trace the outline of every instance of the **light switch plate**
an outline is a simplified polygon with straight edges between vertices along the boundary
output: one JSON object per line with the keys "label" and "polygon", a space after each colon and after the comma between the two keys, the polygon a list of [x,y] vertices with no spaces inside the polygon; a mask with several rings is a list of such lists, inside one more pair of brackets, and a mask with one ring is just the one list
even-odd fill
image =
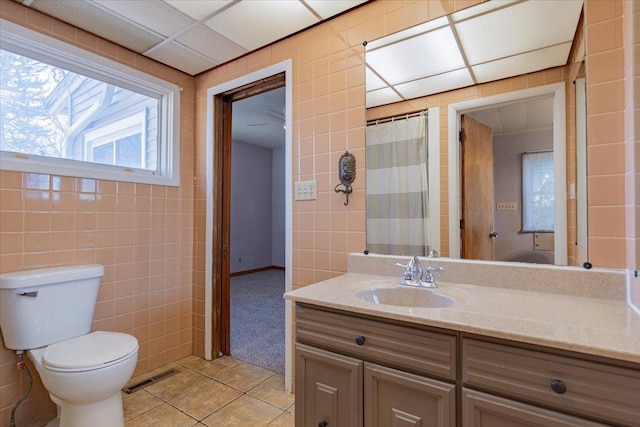
{"label": "light switch plate", "polygon": [[499,211],[516,211],[517,209],[517,202],[498,202],[496,206],[496,210]]}
{"label": "light switch plate", "polygon": [[295,183],[295,200],[317,200],[317,184],[315,180],[309,181],[300,181]]}

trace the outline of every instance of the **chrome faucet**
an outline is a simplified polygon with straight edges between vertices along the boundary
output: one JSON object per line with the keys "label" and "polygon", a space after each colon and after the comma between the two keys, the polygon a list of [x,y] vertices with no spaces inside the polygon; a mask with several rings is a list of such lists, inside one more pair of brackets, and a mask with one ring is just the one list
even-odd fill
{"label": "chrome faucet", "polygon": [[399,284],[410,286],[432,288],[437,288],[433,274],[435,272],[444,272],[444,267],[436,267],[436,268],[428,266],[424,268],[422,267],[418,256],[414,256],[405,264],[396,263],[396,265],[404,268],[403,276]]}

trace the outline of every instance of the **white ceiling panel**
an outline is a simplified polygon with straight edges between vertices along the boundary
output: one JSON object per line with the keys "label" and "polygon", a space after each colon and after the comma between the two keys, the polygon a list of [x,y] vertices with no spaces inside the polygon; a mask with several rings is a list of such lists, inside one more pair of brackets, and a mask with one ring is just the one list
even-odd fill
{"label": "white ceiling panel", "polygon": [[243,1],[236,4],[207,21],[206,25],[248,50],[253,50],[284,37],[320,21],[300,2],[287,0],[262,0],[260,1]]}
{"label": "white ceiling panel", "polygon": [[528,127],[531,129],[546,129],[552,127],[553,123],[553,98],[549,97],[528,101],[527,107]]}
{"label": "white ceiling panel", "polygon": [[414,80],[465,67],[464,62],[456,44],[455,38],[450,28],[446,27],[367,52],[366,53],[366,62],[373,69],[386,81],[393,84]]}
{"label": "white ceiling panel", "polygon": [[99,5],[126,19],[137,23],[142,26],[160,34],[164,36],[171,36],[194,24],[194,20],[186,16],[161,0],[140,0],[132,1],[110,0],[93,0]]}
{"label": "white ceiling panel", "polygon": [[54,1],[36,0],[30,5],[34,8],[56,18],[80,28],[84,28],[92,33],[137,52],[143,52],[164,40],[158,35],[151,33],[140,26],[111,13],[94,3],[74,0],[58,0]]}
{"label": "white ceiling panel", "polygon": [[394,91],[390,88],[385,88],[377,90],[366,92],[366,103],[367,107],[373,107],[386,104],[402,101],[402,98]]}
{"label": "white ceiling panel", "polygon": [[231,0],[163,0],[167,3],[183,13],[198,21],[202,19],[207,18],[233,1]]}
{"label": "white ceiling panel", "polygon": [[306,0],[306,3],[324,19],[326,19],[339,13],[347,9],[354,7],[367,1],[368,0],[333,0],[329,1],[325,0]]}
{"label": "white ceiling panel", "polygon": [[528,121],[527,118],[527,107],[526,103],[519,103],[497,108],[501,118],[501,125],[504,132],[507,133],[515,132],[522,129],[526,129]]}
{"label": "white ceiling panel", "polygon": [[395,88],[405,99],[410,99],[442,92],[473,85],[474,83],[468,70],[465,68],[462,69],[402,84],[396,85]]}
{"label": "white ceiling panel", "polygon": [[201,71],[214,67],[217,63],[200,55],[176,42],[169,42],[159,47],[148,54],[148,56],[155,60],[184,71],[190,74],[195,74]]}
{"label": "white ceiling panel", "polygon": [[334,15],[366,2],[366,0],[311,0],[312,5],[302,0],[13,0],[136,52],[193,75],[203,72],[216,65],[233,60],[251,51],[293,34]]}
{"label": "white ceiling panel", "polygon": [[487,1],[474,6],[466,8],[452,14],[451,13],[451,17],[454,22],[459,22],[470,18],[476,16],[489,12],[496,9],[510,5],[520,0],[490,0],[492,1]]}
{"label": "white ceiling panel", "polygon": [[379,77],[368,67],[366,67],[366,72],[367,90],[376,90],[388,86],[383,80]]}
{"label": "white ceiling panel", "polygon": [[571,47],[571,43],[565,43],[565,44],[521,54],[483,64],[477,65],[472,67],[475,76],[478,82],[482,83],[541,70],[565,64]]}
{"label": "white ceiling panel", "polygon": [[443,27],[448,25],[448,21],[446,17],[441,17],[415,26],[402,31],[397,32],[375,40],[367,41],[367,51],[374,50],[384,46],[417,36],[424,33],[429,32],[438,28]]}
{"label": "white ceiling panel", "polygon": [[218,63],[222,63],[248,52],[247,50],[216,33],[206,26],[198,26],[176,38],[176,41],[214,60]]}
{"label": "white ceiling panel", "polygon": [[457,32],[469,63],[473,65],[516,54],[572,41],[582,6],[582,1],[564,0],[562,1],[530,1],[524,2],[456,24]]}

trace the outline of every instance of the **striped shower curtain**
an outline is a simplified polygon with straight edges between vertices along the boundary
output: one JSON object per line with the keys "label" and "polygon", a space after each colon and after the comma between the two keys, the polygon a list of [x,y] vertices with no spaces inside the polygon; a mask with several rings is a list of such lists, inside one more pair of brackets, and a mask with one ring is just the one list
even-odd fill
{"label": "striped shower curtain", "polygon": [[366,136],[366,180],[367,250],[374,253],[409,256],[426,256],[430,250],[428,231],[428,184],[427,165],[428,159],[427,146],[427,119],[425,111],[417,116],[402,118],[397,118],[381,123],[368,124]]}

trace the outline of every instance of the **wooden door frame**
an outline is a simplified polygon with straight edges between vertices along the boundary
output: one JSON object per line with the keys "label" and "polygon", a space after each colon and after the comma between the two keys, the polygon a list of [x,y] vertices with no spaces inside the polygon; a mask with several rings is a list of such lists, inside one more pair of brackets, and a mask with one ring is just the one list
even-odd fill
{"label": "wooden door frame", "polygon": [[[230,108],[233,101],[245,98],[283,85],[268,87],[266,82],[273,76],[284,73],[285,99],[285,291],[292,290],[292,184],[292,63],[290,59],[207,89],[207,134],[205,168],[206,179],[205,226],[204,323],[204,358],[210,360],[229,353],[228,318],[229,314],[228,293],[229,262],[224,253],[225,243],[229,254],[230,182],[230,164],[231,146],[230,141],[231,121]],[[292,312],[291,304],[287,301],[285,308],[285,388],[291,390],[291,334]],[[257,85],[262,85],[256,92]],[[226,137],[229,142],[223,143]]]}
{"label": "wooden door frame", "polygon": [[215,335],[213,350],[213,354],[230,355],[230,262],[229,257],[231,241],[230,231],[231,225],[231,186],[232,182],[231,167],[232,142],[232,103],[243,99],[285,86],[285,73],[282,72],[218,94],[214,98],[214,177],[213,196],[215,209],[213,223],[213,255],[214,287],[216,298],[214,298],[214,311],[215,315],[213,319]]}
{"label": "wooden door frame", "polygon": [[460,201],[460,150],[458,139],[460,128],[460,118],[463,114],[488,107],[494,105],[546,96],[553,96],[553,139],[554,161],[555,205],[555,217],[556,231],[554,235],[554,265],[568,265],[568,255],[566,159],[566,115],[565,82],[549,85],[451,104],[448,107],[448,157],[449,171],[448,175],[449,197],[449,257],[454,258],[460,258],[460,235],[459,230],[461,214]]}

